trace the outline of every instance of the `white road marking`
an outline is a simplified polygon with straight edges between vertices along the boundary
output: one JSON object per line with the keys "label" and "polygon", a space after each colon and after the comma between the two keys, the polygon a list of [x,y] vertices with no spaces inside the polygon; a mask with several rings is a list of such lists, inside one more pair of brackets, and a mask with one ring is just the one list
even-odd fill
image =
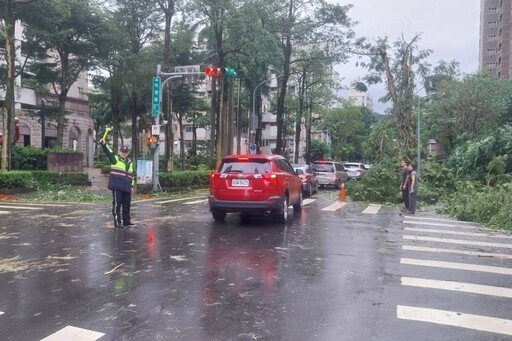
{"label": "white road marking", "polygon": [[176,202],[190,200],[195,199],[202,198],[204,197],[195,197],[191,198],[190,197],[186,198],[183,198],[173,199],[161,201],[154,202],[157,204],[162,204]]}
{"label": "white road marking", "polygon": [[186,205],[189,205],[201,203],[206,202],[209,200],[207,199],[202,199],[200,200],[199,200],[188,202],[183,203]]}
{"label": "white road marking", "polygon": [[473,222],[461,221],[450,219],[435,218],[431,217],[411,216],[404,216],[405,219],[420,220],[434,221],[447,222],[465,225],[475,225],[477,224]]}
{"label": "white road marking", "polygon": [[452,281],[447,281],[428,279],[406,277],[402,277],[401,280],[402,285],[426,288],[446,290],[485,295],[503,297],[508,298],[512,298],[512,289],[509,288],[475,284]]}
{"label": "white road marking", "polygon": [[0,214],[8,214],[11,212],[9,211],[0,211]]}
{"label": "white road marking", "polygon": [[404,230],[407,231],[425,233],[431,233],[446,234],[466,236],[487,237],[495,238],[499,238],[512,239],[511,235],[496,234],[492,234],[481,232],[465,232],[435,229],[412,228],[405,227]]}
{"label": "white road marking", "polygon": [[403,238],[407,240],[426,241],[444,243],[448,243],[461,245],[484,246],[491,247],[512,248],[512,244],[498,243],[486,242],[482,242],[467,240],[448,239],[444,238],[428,237],[418,236],[404,235]]}
{"label": "white road marking", "polygon": [[2,311],[0,311],[0,315],[3,315],[5,313]]}
{"label": "white road marking", "polygon": [[423,266],[441,268],[459,270],[474,271],[499,274],[508,275],[512,275],[512,269],[508,268],[492,266],[453,262],[437,261],[417,259],[405,258],[401,258],[400,262],[401,264]]}
{"label": "white road marking", "polygon": [[60,341],[64,340],[83,341],[93,341],[99,339],[106,334],[94,331],[80,328],[71,326],[66,326],[66,327],[56,332],[41,340],[42,341]]}
{"label": "white road marking", "polygon": [[303,206],[310,204],[316,201],[318,199],[314,199],[308,198],[309,199],[304,199],[303,202]]}
{"label": "white road marking", "polygon": [[41,210],[44,208],[40,207],[36,207],[24,206],[4,205],[0,205],[0,208],[17,209],[35,210]]}
{"label": "white road marking", "polygon": [[381,207],[381,205],[375,204],[371,204],[361,213],[368,214],[377,214]]}
{"label": "white road marking", "polygon": [[477,226],[462,224],[450,224],[444,223],[428,222],[418,221],[404,220],[403,223],[406,224],[422,225],[427,226],[446,227],[456,227],[461,228],[476,229],[479,227]]}
{"label": "white road marking", "polygon": [[414,251],[426,252],[441,253],[446,253],[459,254],[473,256],[484,257],[488,257],[500,259],[512,259],[512,255],[506,254],[493,253],[481,252],[461,250],[446,249],[440,248],[434,248],[418,246],[413,246],[406,245],[402,246],[403,250]]}
{"label": "white road marking", "polygon": [[322,209],[322,211],[335,211],[345,206],[346,204],[346,202],[336,202]]}
{"label": "white road marking", "polygon": [[467,314],[451,311],[405,306],[397,305],[397,318],[452,326],[508,335],[512,335],[512,321],[504,319],[479,315]]}

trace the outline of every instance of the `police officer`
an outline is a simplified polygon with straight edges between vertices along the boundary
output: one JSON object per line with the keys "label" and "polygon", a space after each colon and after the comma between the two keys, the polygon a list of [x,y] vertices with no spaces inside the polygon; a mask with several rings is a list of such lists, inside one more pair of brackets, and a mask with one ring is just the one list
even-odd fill
{"label": "police officer", "polygon": [[110,160],[111,168],[108,185],[108,189],[112,190],[113,199],[112,208],[112,212],[114,219],[114,225],[118,228],[124,228],[125,226],[134,225],[131,221],[130,214],[131,196],[133,191],[134,179],[133,165],[131,159],[128,158],[129,150],[128,146],[122,146],[119,150],[119,154],[115,156],[102,138],[100,141],[103,150]]}

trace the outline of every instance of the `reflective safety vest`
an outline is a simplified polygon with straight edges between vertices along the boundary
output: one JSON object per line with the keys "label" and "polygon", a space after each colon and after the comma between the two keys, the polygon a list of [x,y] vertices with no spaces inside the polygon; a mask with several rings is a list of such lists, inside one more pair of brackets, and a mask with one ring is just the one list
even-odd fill
{"label": "reflective safety vest", "polygon": [[119,190],[127,192],[131,192],[133,186],[135,182],[134,176],[133,165],[132,161],[128,158],[124,159],[118,155],[114,155],[108,146],[106,144],[101,146],[108,157],[111,163],[111,167],[108,185],[108,188],[112,190]]}

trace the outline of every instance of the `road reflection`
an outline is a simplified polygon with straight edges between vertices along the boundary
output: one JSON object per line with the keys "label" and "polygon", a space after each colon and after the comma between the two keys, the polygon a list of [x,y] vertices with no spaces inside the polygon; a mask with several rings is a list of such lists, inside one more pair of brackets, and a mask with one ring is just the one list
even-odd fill
{"label": "road reflection", "polygon": [[226,339],[237,335],[245,335],[265,339],[269,338],[276,339],[275,333],[278,328],[270,327],[276,323],[280,305],[277,300],[278,284],[280,276],[280,255],[278,251],[284,242],[284,226],[231,226],[225,225],[213,227],[209,239],[209,246],[206,263],[206,268],[201,296],[202,300],[202,326],[204,334],[212,339]]}

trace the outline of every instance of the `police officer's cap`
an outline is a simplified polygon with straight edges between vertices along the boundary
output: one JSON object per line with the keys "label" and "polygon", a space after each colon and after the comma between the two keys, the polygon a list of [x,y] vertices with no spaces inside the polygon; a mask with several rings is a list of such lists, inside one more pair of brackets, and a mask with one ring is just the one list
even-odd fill
{"label": "police officer's cap", "polygon": [[129,152],[129,147],[125,145],[121,147],[120,150],[122,152]]}

